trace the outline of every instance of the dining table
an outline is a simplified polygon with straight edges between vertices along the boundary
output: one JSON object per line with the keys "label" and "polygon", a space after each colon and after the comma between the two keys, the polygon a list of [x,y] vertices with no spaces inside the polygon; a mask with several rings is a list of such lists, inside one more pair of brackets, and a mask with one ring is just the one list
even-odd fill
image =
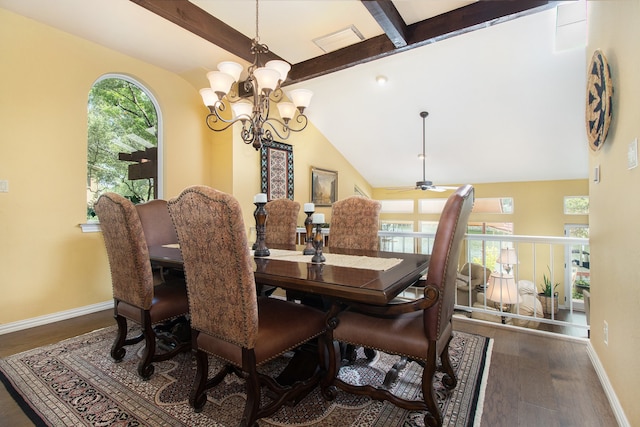
{"label": "dining table", "polygon": [[[425,274],[431,255],[424,254],[342,249],[326,247],[323,252],[326,258],[325,263],[311,263],[312,255],[302,255],[304,246],[299,245],[290,247],[270,248],[271,255],[266,257],[253,257],[255,284],[272,286],[298,292],[318,295],[327,299],[344,303],[355,302],[365,304],[386,305]],[[149,246],[150,261],[154,265],[173,268],[183,268],[182,256],[178,245]]]}
{"label": "dining table", "polygon": [[[255,282],[259,289],[265,286],[278,287],[301,294],[315,295],[330,303],[331,307],[346,306],[350,303],[369,304],[383,306],[388,304],[402,292],[425,275],[431,255],[424,254],[342,249],[326,247],[323,251],[325,263],[311,263],[312,255],[303,255],[304,245],[286,247],[269,248],[270,255],[265,257],[253,257]],[[317,348],[307,345],[298,349],[287,366],[276,380],[283,385],[288,385],[311,376],[318,365]],[[181,269],[183,265],[179,244],[158,246],[149,246],[150,262],[156,266]]]}

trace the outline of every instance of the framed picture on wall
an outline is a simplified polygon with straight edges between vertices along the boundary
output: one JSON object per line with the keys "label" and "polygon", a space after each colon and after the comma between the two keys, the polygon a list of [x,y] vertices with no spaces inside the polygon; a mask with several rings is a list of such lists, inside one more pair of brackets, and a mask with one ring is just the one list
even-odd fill
{"label": "framed picture on wall", "polygon": [[261,149],[261,192],[267,194],[268,200],[287,198],[293,200],[294,194],[293,146],[273,141],[272,143],[263,145]]}
{"label": "framed picture on wall", "polygon": [[338,172],[334,171],[317,168],[311,168],[311,201],[317,206],[331,206],[337,199],[338,177]]}

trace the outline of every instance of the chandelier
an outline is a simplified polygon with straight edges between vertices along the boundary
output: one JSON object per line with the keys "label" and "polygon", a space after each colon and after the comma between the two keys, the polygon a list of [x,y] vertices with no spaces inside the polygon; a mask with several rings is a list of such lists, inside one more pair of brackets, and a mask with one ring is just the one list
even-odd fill
{"label": "chandelier", "polygon": [[[245,144],[251,144],[257,151],[265,144],[272,143],[275,135],[282,140],[287,140],[292,132],[300,132],[306,128],[308,121],[304,111],[310,102],[312,91],[305,89],[290,90],[286,95],[292,102],[284,101],[284,95],[281,86],[291,68],[290,64],[282,60],[272,60],[262,64],[260,57],[269,53],[268,46],[260,43],[258,28],[258,0],[256,0],[256,37],[252,39],[250,53],[255,56],[253,62],[248,68],[248,78],[244,81],[240,81],[240,75],[243,69],[242,65],[231,61],[222,62],[217,66],[217,70],[206,73],[211,87],[199,90],[203,100],[209,111],[206,120],[207,126],[212,130],[217,132],[226,130],[235,123],[242,122],[241,138]],[[281,120],[270,115],[272,103],[277,105]],[[224,112],[227,108],[225,100],[231,105],[232,119],[224,119],[230,115]],[[254,102],[248,101],[247,96],[252,96]]]}

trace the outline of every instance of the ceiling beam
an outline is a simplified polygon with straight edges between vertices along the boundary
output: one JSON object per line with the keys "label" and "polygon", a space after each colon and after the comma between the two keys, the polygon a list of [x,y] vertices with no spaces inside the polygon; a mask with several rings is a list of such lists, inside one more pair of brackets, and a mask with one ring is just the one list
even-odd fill
{"label": "ceiling beam", "polygon": [[[252,40],[246,36],[187,0],[129,0],[134,3],[205,39],[223,49],[249,62],[253,62],[254,58],[250,51]],[[265,61],[275,59],[282,59],[274,53],[270,52],[263,57]]]}
{"label": "ceiling beam", "polygon": [[[406,26],[390,0],[361,0],[383,28],[386,33],[358,43],[293,65],[285,85],[296,83],[324,75],[411,49],[533,13],[555,6],[559,1],[509,0],[481,0],[458,9]],[[252,63],[254,58],[250,52],[251,40],[244,35],[187,0],[129,0],[135,3],[239,57]],[[263,60],[283,59],[270,51]]]}
{"label": "ceiling beam", "polygon": [[479,1],[437,16],[418,22],[407,27],[407,46],[396,48],[386,35],[381,35],[335,51],[293,65],[285,84],[291,84],[314,78],[421,46],[520,17],[547,9],[556,5],[557,1],[510,1]]}
{"label": "ceiling beam", "polygon": [[400,14],[391,1],[387,0],[361,0],[363,4],[371,14],[396,48],[404,47],[408,44],[406,35],[407,31],[407,26]]}

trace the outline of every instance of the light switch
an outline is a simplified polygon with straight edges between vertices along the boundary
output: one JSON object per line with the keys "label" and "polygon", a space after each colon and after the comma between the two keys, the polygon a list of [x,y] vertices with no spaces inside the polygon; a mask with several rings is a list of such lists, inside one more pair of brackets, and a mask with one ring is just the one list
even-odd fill
{"label": "light switch", "polygon": [[594,169],[593,181],[596,183],[599,183],[600,181],[600,165],[597,165]]}
{"label": "light switch", "polygon": [[8,180],[0,180],[0,192],[9,192],[9,184]]}
{"label": "light switch", "polygon": [[635,138],[630,144],[629,142],[628,150],[628,154],[627,152],[628,157],[627,162],[628,160],[628,169],[632,169],[638,166],[637,140],[637,138]]}

